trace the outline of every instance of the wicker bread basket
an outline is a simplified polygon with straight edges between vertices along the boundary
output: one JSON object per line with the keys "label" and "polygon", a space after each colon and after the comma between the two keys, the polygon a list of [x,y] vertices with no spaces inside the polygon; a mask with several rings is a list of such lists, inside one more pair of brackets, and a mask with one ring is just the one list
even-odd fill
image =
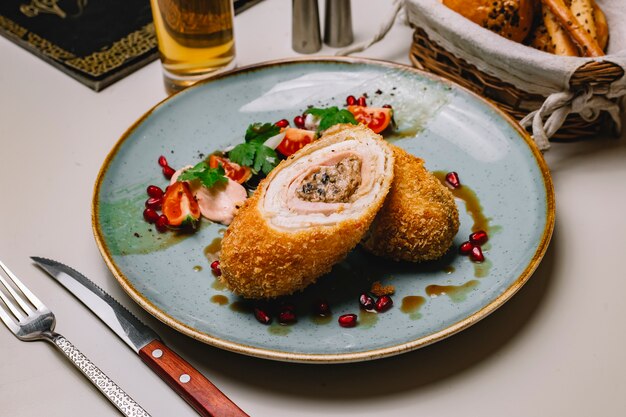
{"label": "wicker bread basket", "polygon": [[[474,45],[468,44],[465,60],[432,39],[433,32],[441,39],[450,40],[449,32],[454,29],[447,28],[447,33],[442,34],[441,28],[430,27],[428,23],[434,20],[431,18],[422,18],[422,14],[437,14],[431,7],[440,7],[443,15],[449,19],[450,10],[439,3],[424,4],[431,0],[407,0],[405,6],[409,8],[414,5],[413,13],[421,13],[417,19],[411,19],[411,12],[407,13],[407,19],[414,29],[413,41],[409,56],[413,64],[417,67],[448,78],[473,91],[491,100],[518,120],[541,108],[549,95],[558,91],[540,94],[526,89],[518,74],[516,82],[510,80],[507,73],[502,71],[490,71],[490,63],[488,59],[494,60],[493,47],[487,60],[477,54]],[[594,60],[582,58],[567,58],[571,69],[573,59],[579,61],[569,79],[564,81],[562,89],[567,90],[575,96],[589,92],[595,97],[621,105],[621,95],[626,92],[622,86],[619,94],[615,94],[614,83],[619,80],[624,81],[624,60],[622,52],[622,59],[611,58]],[[601,131],[615,133],[619,127],[619,119],[614,108],[611,115],[605,111],[599,111],[591,117],[584,116],[571,110],[556,133],[547,134],[552,139],[570,140],[594,135]],[[457,48],[465,39],[464,28],[458,28],[453,46]],[[541,55],[538,60],[529,61],[528,65],[538,66],[537,71],[541,75]],[[502,41],[489,37],[497,35],[491,33],[483,35],[491,44]],[[488,31],[476,25],[468,30]],[[522,45],[516,44],[509,47],[507,53]],[[543,52],[532,50],[534,54],[549,54]],[[546,56],[547,60],[555,58]]]}

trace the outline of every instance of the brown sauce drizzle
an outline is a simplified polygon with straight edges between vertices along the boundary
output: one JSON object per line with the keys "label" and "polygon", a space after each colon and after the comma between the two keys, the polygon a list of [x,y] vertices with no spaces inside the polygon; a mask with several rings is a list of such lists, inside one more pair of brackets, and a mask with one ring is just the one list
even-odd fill
{"label": "brown sauce drizzle", "polygon": [[313,314],[311,318],[314,323],[318,325],[324,325],[328,324],[332,321],[333,317],[332,315],[327,315],[321,316],[323,315]]}
{"label": "brown sauce drizzle", "polygon": [[[209,263],[219,259],[219,255],[221,250],[222,237],[220,236],[213,239],[210,244],[205,247],[203,252]],[[226,290],[226,286],[219,278],[215,277],[215,279],[212,285],[212,288],[217,290],[222,291]],[[221,229],[217,232],[222,236],[226,229]]]}
{"label": "brown sauce drizzle", "polygon": [[[450,189],[447,185],[445,178],[447,173],[443,171],[434,171],[433,173],[438,180],[451,191],[454,197],[464,201],[466,210],[473,220],[472,232],[483,230],[490,235],[501,230],[501,226],[494,225],[490,225],[490,219],[485,216],[483,212],[483,208],[475,192],[470,187],[462,184],[458,189]],[[492,265],[488,258],[483,263],[474,263],[474,276],[478,278],[482,278],[488,275]],[[491,246],[489,241],[483,247],[483,251],[488,251]]]}
{"label": "brown sauce drizzle", "polygon": [[204,248],[204,254],[207,259],[211,262],[218,259],[221,249],[222,237],[215,237],[209,245]]}
{"label": "brown sauce drizzle", "polygon": [[478,278],[483,278],[487,276],[488,275],[492,265],[491,261],[487,258],[481,263],[474,263],[474,276]]}
{"label": "brown sauce drizzle", "polygon": [[223,305],[227,305],[228,303],[228,299],[226,296],[222,295],[215,295],[210,298],[210,300],[211,302],[222,306]]}
{"label": "brown sauce drizzle", "polygon": [[251,307],[248,303],[240,301],[233,301],[229,306],[230,310],[240,313],[249,313],[253,312]]}
{"label": "brown sauce drizzle", "polygon": [[404,313],[408,313],[406,314],[414,313],[425,303],[426,299],[421,296],[406,296],[402,299],[402,303],[400,309]]}
{"label": "brown sauce drizzle", "polygon": [[213,283],[211,286],[212,288],[217,290],[219,291],[223,291],[227,289],[226,285],[218,278],[215,278]]}
{"label": "brown sauce drizzle", "polygon": [[360,310],[358,317],[358,322],[357,327],[366,328],[371,328],[377,323],[378,319],[378,314],[374,312],[364,311],[366,310]]}
{"label": "brown sauce drizzle", "polygon": [[[483,208],[475,192],[471,188],[466,185],[462,185],[456,189],[451,189],[451,191],[454,197],[460,199],[465,202],[466,211],[472,218],[474,222],[471,230],[474,232],[476,231],[483,230],[489,233],[494,231],[490,225],[490,219],[486,217],[483,212]],[[446,184],[445,177],[447,173],[443,171],[434,171],[433,173],[438,180],[445,186],[448,188]]]}
{"label": "brown sauce drizzle", "polygon": [[436,297],[442,295],[447,295],[452,301],[457,302],[464,301],[469,293],[478,285],[478,280],[471,280],[459,286],[451,285],[430,285],[426,287],[426,293],[431,297]]}

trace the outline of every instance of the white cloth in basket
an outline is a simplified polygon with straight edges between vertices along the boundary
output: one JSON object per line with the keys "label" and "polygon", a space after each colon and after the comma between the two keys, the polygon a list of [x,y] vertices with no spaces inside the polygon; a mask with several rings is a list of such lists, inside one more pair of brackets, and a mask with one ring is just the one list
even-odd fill
{"label": "white cloth in basket", "polygon": [[[626,9],[624,0],[596,0],[607,16],[610,33],[608,55],[597,58],[562,57],[540,51],[509,40],[477,25],[441,4],[439,0],[396,0],[397,11],[404,7],[408,22],[425,30],[430,39],[457,57],[475,66],[480,70],[527,92],[547,96],[542,106],[520,121],[523,126],[532,125],[534,138],[541,150],[549,149],[548,138],[556,132],[570,112],[578,113],[587,121],[595,120],[602,110],[608,111],[620,128],[619,106],[611,100],[626,95],[626,76],[614,82],[607,91],[595,91],[590,87],[583,93],[576,94],[569,91],[569,82],[572,75],[578,68],[592,60],[609,61],[626,69]],[[344,54],[355,52],[359,46],[338,52]]]}

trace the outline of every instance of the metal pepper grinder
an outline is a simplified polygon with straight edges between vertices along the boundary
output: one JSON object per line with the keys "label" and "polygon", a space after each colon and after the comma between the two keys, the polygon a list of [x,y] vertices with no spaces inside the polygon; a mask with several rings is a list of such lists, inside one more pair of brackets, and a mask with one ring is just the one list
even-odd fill
{"label": "metal pepper grinder", "polygon": [[297,52],[307,54],[315,53],[320,50],[322,45],[320,31],[318,4],[317,0],[292,0],[292,48]]}
{"label": "metal pepper grinder", "polygon": [[350,0],[326,0],[325,5],[324,39],[324,43],[332,47],[344,47],[350,45],[353,41],[353,35]]}

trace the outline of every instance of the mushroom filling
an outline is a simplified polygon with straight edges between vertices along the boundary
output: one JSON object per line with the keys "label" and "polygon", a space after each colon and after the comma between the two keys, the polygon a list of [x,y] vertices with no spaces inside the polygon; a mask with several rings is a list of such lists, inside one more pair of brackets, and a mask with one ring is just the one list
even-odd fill
{"label": "mushroom filling", "polygon": [[361,161],[358,157],[350,156],[331,166],[321,166],[304,178],[296,191],[299,198],[305,201],[313,202],[336,203],[344,203],[349,202],[351,197],[361,184]]}

